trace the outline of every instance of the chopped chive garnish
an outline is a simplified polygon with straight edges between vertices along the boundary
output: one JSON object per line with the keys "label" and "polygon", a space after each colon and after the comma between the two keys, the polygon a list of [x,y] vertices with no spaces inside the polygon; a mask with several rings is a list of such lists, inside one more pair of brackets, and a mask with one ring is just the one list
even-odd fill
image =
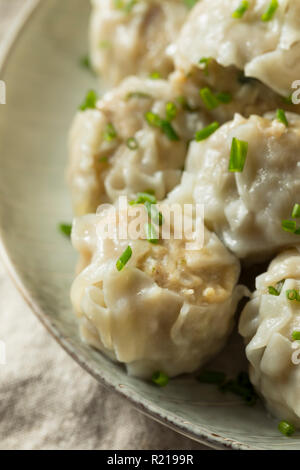
{"label": "chopped chive garnish", "polygon": [[121,271],[125,266],[130,259],[132,255],[132,250],[130,246],[129,245],[117,261],[116,266],[118,271]]}
{"label": "chopped chive garnish", "polygon": [[216,97],[208,87],[207,87],[200,90],[200,96],[205,105],[208,110],[210,110],[214,109],[219,106],[220,103]]}
{"label": "chopped chive garnish", "polygon": [[283,123],[287,128],[289,124],[284,110],[280,109],[278,109],[276,113],[277,120],[282,123]]}
{"label": "chopped chive garnish", "polygon": [[88,55],[86,55],[80,58],[80,63],[81,67],[87,69],[91,71],[92,70],[90,58]]}
{"label": "chopped chive garnish", "polygon": [[128,1],[122,0],[114,0],[114,2],[115,8],[121,10],[125,13],[129,14],[132,10],[135,5],[136,5],[137,1],[138,0],[126,0]]}
{"label": "chopped chive garnish", "polygon": [[216,94],[216,97],[219,102],[223,104],[227,104],[232,101],[232,95],[229,93],[225,92],[221,92]]}
{"label": "chopped chive garnish", "polygon": [[295,233],[296,229],[297,229],[295,221],[287,220],[283,220],[281,226],[282,224],[282,229],[287,232],[294,233]]}
{"label": "chopped chive garnish", "polygon": [[160,128],[163,133],[172,141],[176,141],[180,140],[179,137],[169,121],[163,119],[158,115],[152,112],[148,112],[144,115],[149,125],[153,127],[157,127]]}
{"label": "chopped chive garnish", "polygon": [[176,117],[177,113],[177,109],[176,105],[172,102],[168,102],[166,105],[166,119],[169,121],[171,121]]}
{"label": "chopped chive garnish", "polygon": [[286,290],[286,296],[288,300],[292,301],[296,300],[296,301],[300,302],[300,296],[296,289],[288,289],[290,290]]}
{"label": "chopped chive garnish", "polygon": [[208,76],[209,74],[209,65],[212,60],[212,58],[206,58],[204,57],[199,60],[199,64],[201,65],[201,69],[203,70],[205,75]]}
{"label": "chopped chive garnish", "polygon": [[105,141],[110,142],[116,138],[117,137],[117,133],[115,128],[112,123],[108,123],[105,130],[103,137]]}
{"label": "chopped chive garnish", "polygon": [[169,381],[169,378],[164,372],[158,371],[154,373],[152,377],[152,382],[157,385],[161,387],[163,387],[167,385]]}
{"label": "chopped chive garnish", "polygon": [[271,0],[271,1],[266,12],[261,16],[261,20],[265,22],[271,21],[279,5],[278,2],[278,0]]}
{"label": "chopped chive garnish", "polygon": [[232,13],[232,17],[235,19],[239,19],[242,18],[242,17],[248,9],[249,7],[249,1],[245,0],[243,0],[237,9]]}
{"label": "chopped chive garnish", "polygon": [[152,96],[149,94],[140,91],[137,91],[133,92],[129,92],[125,97],[125,101],[136,98],[137,99],[152,99]]}
{"label": "chopped chive garnish", "polygon": [[62,223],[61,222],[58,226],[60,232],[67,237],[69,237],[71,236],[72,228],[72,224]]}
{"label": "chopped chive garnish", "polygon": [[250,381],[247,373],[241,371],[235,380],[230,380],[226,382],[220,386],[220,390],[224,392],[230,392],[239,396],[243,399],[248,406],[253,406],[256,402],[258,397],[255,391],[253,386]]}
{"label": "chopped chive garnish", "polygon": [[111,46],[111,42],[108,40],[101,40],[99,43],[99,48],[104,49],[106,49],[110,47]]}
{"label": "chopped chive garnish", "polygon": [[280,294],[277,290],[277,289],[272,286],[268,286],[268,290],[269,294],[276,296],[279,296]]}
{"label": "chopped chive garnish", "polygon": [[192,9],[196,4],[199,0],[184,0],[184,4],[188,7],[186,8]]}
{"label": "chopped chive garnish", "polygon": [[161,79],[161,74],[157,71],[155,71],[151,73],[150,72],[149,77],[150,79],[155,80]]}
{"label": "chopped chive garnish", "polygon": [[214,384],[221,385],[225,382],[226,378],[226,377],[225,373],[216,371],[203,371],[200,375],[195,378],[201,383],[210,384]]}
{"label": "chopped chive garnish", "polygon": [[135,201],[134,200],[134,204],[145,204],[143,203],[148,202],[151,204],[156,204],[157,202],[155,195],[151,194],[148,192],[139,192],[138,194],[137,192],[137,197]]}
{"label": "chopped chive garnish", "polygon": [[106,156],[104,156],[98,159],[99,163],[107,163],[108,161],[108,157]]}
{"label": "chopped chive garnish", "polygon": [[216,131],[219,127],[219,123],[218,122],[214,122],[212,123],[201,130],[197,132],[196,131],[195,140],[198,142],[206,139]]}
{"label": "chopped chive garnish", "polygon": [[288,437],[294,434],[295,430],[295,429],[294,425],[291,424],[286,421],[282,421],[278,424],[278,428],[281,433]]}
{"label": "chopped chive garnish", "polygon": [[130,150],[134,150],[138,149],[139,146],[137,140],[133,137],[129,137],[131,138],[128,138],[126,144],[127,146]]}
{"label": "chopped chive garnish", "polygon": [[93,90],[89,90],[87,93],[85,98],[83,102],[80,106],[79,109],[82,111],[84,111],[88,109],[95,109],[98,100],[98,96],[96,92]]}
{"label": "chopped chive garnish", "polygon": [[232,143],[230,156],[229,167],[229,171],[232,172],[242,172],[244,168],[245,163],[248,151],[248,142],[243,141],[236,139],[238,138],[233,138]]}
{"label": "chopped chive garnish", "polygon": [[147,240],[152,244],[158,244],[158,235],[156,229],[152,223],[147,223],[145,226],[145,231]]}
{"label": "chopped chive garnish", "polygon": [[148,201],[146,201],[145,200],[144,205],[151,220],[153,222],[157,225],[162,226],[164,221],[163,215],[157,208],[154,204]]}
{"label": "chopped chive garnish", "polygon": [[297,202],[294,206],[292,213],[292,218],[300,218],[300,204],[297,204]]}
{"label": "chopped chive garnish", "polygon": [[300,340],[300,331],[293,331],[292,335],[292,339],[296,341],[299,340]]}

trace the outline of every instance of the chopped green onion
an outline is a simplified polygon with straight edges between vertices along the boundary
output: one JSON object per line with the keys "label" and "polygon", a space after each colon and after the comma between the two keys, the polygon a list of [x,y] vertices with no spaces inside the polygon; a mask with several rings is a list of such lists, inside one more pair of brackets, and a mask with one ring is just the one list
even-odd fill
{"label": "chopped green onion", "polygon": [[200,90],[200,96],[205,105],[208,110],[210,110],[214,109],[220,105],[219,101],[208,87],[207,87]]}
{"label": "chopped green onion", "polygon": [[297,204],[297,202],[294,206],[292,213],[292,218],[300,218],[300,204]]}
{"label": "chopped green onion", "polygon": [[145,207],[151,220],[152,221],[157,225],[162,226],[164,221],[163,214],[156,208],[155,204],[152,203],[148,201],[145,201],[144,204]]}
{"label": "chopped green onion", "polygon": [[158,242],[158,235],[154,226],[152,223],[147,223],[145,226],[145,231],[147,240],[152,244],[157,244]]}
{"label": "chopped green onion", "polygon": [[168,102],[166,105],[166,119],[169,121],[171,121],[176,117],[177,113],[177,109],[176,105],[172,102]]}
{"label": "chopped green onion", "polygon": [[144,115],[149,125],[151,126],[160,128],[163,133],[172,141],[178,141],[179,137],[174,129],[171,124],[171,123],[166,120],[163,119],[158,115],[152,112],[148,112]]}
{"label": "chopped green onion", "polygon": [[161,74],[157,71],[155,71],[151,73],[150,72],[149,77],[150,79],[155,80],[161,79]]}
{"label": "chopped green onion", "polygon": [[79,109],[82,111],[84,111],[88,109],[95,109],[98,100],[98,96],[96,92],[93,90],[89,90],[87,93],[85,98],[83,102],[80,106]]}
{"label": "chopped green onion", "polygon": [[300,340],[300,331],[293,331],[292,335],[292,339],[296,341],[296,340]]}
{"label": "chopped green onion", "polygon": [[110,142],[116,138],[117,137],[117,133],[115,128],[112,123],[108,123],[105,130],[104,135],[103,137],[105,141]]}
{"label": "chopped green onion", "polygon": [[221,372],[213,371],[203,371],[200,375],[195,378],[201,383],[210,384],[214,384],[221,385],[225,382],[226,378],[226,377],[225,373]]}
{"label": "chopped green onion", "polygon": [[244,168],[245,163],[248,151],[248,143],[244,141],[238,140],[237,138],[233,138],[232,143],[230,156],[229,167],[229,171],[232,172],[242,172]]}
{"label": "chopped green onion", "polygon": [[209,65],[212,60],[212,58],[206,58],[204,57],[199,60],[199,64],[203,67],[200,68],[204,71],[204,73],[207,77],[209,74]]}
{"label": "chopped green onion", "polygon": [[135,150],[138,149],[139,145],[137,141],[134,137],[130,137],[132,138],[128,138],[126,143],[127,147],[131,150]]}
{"label": "chopped green onion", "polygon": [[216,131],[219,127],[219,123],[218,122],[214,122],[212,123],[201,130],[196,132],[195,139],[198,142],[206,139]]}
{"label": "chopped green onion", "polygon": [[288,300],[293,301],[295,300],[300,302],[300,296],[296,289],[288,289],[290,290],[286,290],[286,296]]}
{"label": "chopped green onion", "polygon": [[86,55],[80,58],[80,63],[81,67],[86,69],[90,71],[92,71],[92,68],[90,59],[89,55]]}
{"label": "chopped green onion", "polygon": [[280,109],[278,109],[276,113],[277,120],[282,123],[287,127],[289,126],[289,124],[284,110]]}
{"label": "chopped green onion", "polygon": [[256,403],[257,399],[258,398],[253,386],[250,381],[247,373],[241,371],[235,380],[230,380],[226,382],[220,386],[220,390],[224,392],[230,392],[235,394],[239,396],[244,400],[247,405],[252,406]]}
{"label": "chopped green onion", "polygon": [[192,9],[196,4],[199,0],[184,0],[184,4],[188,7],[186,8]]}
{"label": "chopped green onion", "polygon": [[71,236],[72,228],[72,224],[60,223],[58,226],[59,229],[61,233],[67,237],[69,237]]}
{"label": "chopped green onion", "polygon": [[278,0],[271,0],[271,1],[266,12],[261,16],[261,20],[265,22],[271,21],[279,5],[278,2]]}
{"label": "chopped green onion", "polygon": [[107,48],[111,47],[111,42],[108,40],[101,40],[99,43],[99,48],[103,49],[107,49]]}
{"label": "chopped green onion", "polygon": [[283,220],[281,226],[282,224],[282,229],[287,232],[294,233],[295,233],[296,229],[297,229],[295,221],[287,220]]}
{"label": "chopped green onion", "polygon": [[138,0],[128,0],[127,2],[124,0],[114,0],[115,8],[121,10],[125,13],[129,14],[133,8],[137,3]]}
{"label": "chopped green onion", "polygon": [[243,0],[237,9],[232,13],[232,17],[235,19],[239,19],[242,18],[242,17],[248,9],[249,7],[249,1],[245,0]]}
{"label": "chopped green onion", "polygon": [[232,95],[230,93],[224,92],[219,92],[221,93],[217,93],[216,96],[217,99],[220,103],[227,104],[232,101]]}
{"label": "chopped green onion", "polygon": [[135,204],[145,204],[143,203],[148,202],[151,204],[156,204],[157,202],[155,195],[152,194],[148,192],[141,192],[137,193],[137,199],[135,200]]}
{"label": "chopped green onion", "polygon": [[286,421],[282,421],[278,424],[278,428],[281,433],[288,437],[294,434],[295,430],[295,429],[294,425],[291,424]]}
{"label": "chopped green onion", "polygon": [[134,98],[139,99],[152,99],[152,96],[149,94],[140,91],[136,91],[134,92],[129,92],[125,97],[125,101],[127,101]]}
{"label": "chopped green onion", "polygon": [[272,286],[268,286],[268,290],[269,294],[276,296],[279,296],[280,294],[281,293],[277,291],[277,289]]}
{"label": "chopped green onion", "polygon": [[169,381],[169,378],[164,372],[158,371],[154,373],[152,377],[152,382],[157,385],[161,387],[163,387],[167,385]]}
{"label": "chopped green onion", "polygon": [[132,255],[132,250],[130,246],[129,245],[117,261],[116,266],[118,271],[121,271],[125,266],[131,257]]}

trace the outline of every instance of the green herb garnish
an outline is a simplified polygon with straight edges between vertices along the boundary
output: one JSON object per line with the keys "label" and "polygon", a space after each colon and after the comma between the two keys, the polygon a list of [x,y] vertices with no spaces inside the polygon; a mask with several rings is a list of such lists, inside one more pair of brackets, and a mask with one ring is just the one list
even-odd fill
{"label": "green herb garnish", "polygon": [[131,150],[137,150],[139,146],[138,142],[137,141],[134,137],[129,137],[131,138],[128,138],[126,143],[127,147]]}
{"label": "green herb garnish", "polygon": [[293,331],[292,335],[292,339],[296,341],[298,340],[299,342],[300,338],[300,331]]}
{"label": "green herb garnish", "polygon": [[289,126],[289,124],[284,110],[282,109],[278,109],[276,113],[277,120],[282,123],[287,127]]}
{"label": "green herb garnish", "polygon": [[195,139],[198,142],[206,139],[216,131],[219,127],[219,123],[218,122],[214,122],[212,123],[201,130],[196,132]]}
{"label": "green herb garnish", "polygon": [[172,102],[168,102],[166,105],[166,118],[168,121],[172,121],[176,116],[178,111],[176,105]]}
{"label": "green herb garnish", "polygon": [[298,204],[296,203],[293,208],[292,214],[292,218],[300,218],[300,204]]}
{"label": "green herb garnish", "polygon": [[115,128],[113,124],[112,123],[108,123],[104,132],[104,133],[103,137],[105,141],[110,142],[115,139],[117,138],[117,133]]}
{"label": "green herb garnish", "polygon": [[163,119],[158,115],[150,111],[145,114],[145,117],[147,121],[150,126],[160,128],[163,133],[172,141],[178,141],[180,140],[178,135],[174,129],[169,121]]}
{"label": "green herb garnish", "polygon": [[87,93],[85,98],[83,102],[80,106],[79,109],[82,111],[84,111],[88,109],[95,109],[98,100],[98,96],[96,92],[93,90],[89,90]]}
{"label": "green herb garnish", "polygon": [[246,11],[248,10],[249,6],[249,1],[245,0],[243,0],[237,9],[232,13],[232,17],[235,19],[239,19],[242,18]]}
{"label": "green herb garnish", "polygon": [[278,2],[278,0],[271,0],[271,1],[266,12],[261,16],[261,20],[265,22],[272,20],[279,5]]}
{"label": "green herb garnish", "polygon": [[248,142],[243,141],[236,139],[238,138],[233,138],[232,143],[230,156],[229,167],[229,171],[232,172],[242,172],[244,168],[245,163],[248,151]]}
{"label": "green herb garnish", "polygon": [[72,230],[72,224],[62,223],[61,222],[58,226],[59,231],[65,236],[70,238]]}
{"label": "green herb garnish", "polygon": [[123,269],[130,259],[132,255],[132,250],[130,246],[129,245],[117,261],[116,266],[118,271],[120,271]]}
{"label": "green herb garnish", "polygon": [[295,430],[295,429],[294,425],[291,424],[286,421],[282,421],[278,424],[278,428],[281,433],[288,437],[294,434]]}
{"label": "green herb garnish", "polygon": [[152,377],[152,382],[160,387],[163,387],[167,385],[169,381],[169,378],[164,372],[158,371],[154,373]]}

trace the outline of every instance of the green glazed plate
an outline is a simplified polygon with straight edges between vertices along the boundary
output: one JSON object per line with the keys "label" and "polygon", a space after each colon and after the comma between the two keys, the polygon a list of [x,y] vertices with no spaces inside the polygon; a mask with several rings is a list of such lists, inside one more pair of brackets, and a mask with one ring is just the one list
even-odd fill
{"label": "green glazed plate", "polygon": [[[198,441],[218,449],[300,449],[300,434],[287,439],[277,431],[277,422],[268,416],[261,404],[249,409],[237,398],[231,395],[223,395],[213,387],[199,384],[193,377],[181,377],[172,381],[165,389],[159,389],[148,383],[127,376],[123,367],[111,362],[99,353],[83,344],[79,339],[76,321],[73,315],[69,299],[69,290],[73,277],[76,256],[68,240],[59,234],[57,227],[58,221],[71,221],[71,207],[65,183],[65,170],[67,154],[67,133],[72,118],[87,89],[98,85],[90,73],[79,66],[79,60],[87,51],[87,33],[89,9],[89,0],[33,0],[30,8],[25,11],[7,41],[7,52],[1,60],[0,79],[5,81],[7,88],[7,105],[0,105],[0,231],[2,240],[1,253],[14,280],[26,300],[49,331],[73,358],[100,382],[124,395],[134,406],[153,418]],[[242,343],[238,336],[233,336],[228,347],[215,361],[213,367],[234,373],[245,367]]]}

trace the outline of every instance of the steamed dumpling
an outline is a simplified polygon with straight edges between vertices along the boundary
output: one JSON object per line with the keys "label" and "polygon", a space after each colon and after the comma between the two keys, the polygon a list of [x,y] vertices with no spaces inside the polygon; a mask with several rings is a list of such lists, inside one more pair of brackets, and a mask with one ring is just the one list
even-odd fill
{"label": "steamed dumpling", "polygon": [[[286,292],[296,290],[299,294],[300,284],[300,250],[295,248],[282,253],[274,259],[266,273],[259,276],[256,280],[256,290],[252,298],[246,306],[242,313],[239,326],[239,331],[247,343],[246,354],[250,364],[250,380],[264,399],[271,413],[281,419],[287,420],[300,427],[300,343],[293,341],[292,335],[294,331],[300,331],[300,303],[296,300],[289,300]],[[269,294],[269,286],[276,289],[278,295]]]}
{"label": "steamed dumpling", "polygon": [[[99,228],[107,220],[111,220],[114,208],[102,209],[98,214],[85,216],[75,219],[72,236],[73,244],[81,255],[80,269],[84,268],[74,282],[71,293],[72,303],[79,318],[82,338],[89,344],[104,352],[110,357],[126,365],[130,374],[150,378],[155,371],[162,371],[171,377],[182,373],[194,371],[222,349],[232,328],[233,318],[237,303],[243,294],[243,288],[236,286],[240,270],[239,262],[224,246],[215,235],[205,229],[203,247],[193,251],[186,245],[187,239],[175,240],[171,229],[171,239],[159,240],[158,244],[153,244],[144,239],[129,240],[122,238],[115,233],[115,239],[102,237]],[[129,244],[132,249],[132,256],[122,271],[117,271],[116,262]],[[121,226],[130,206],[126,206],[124,210],[118,209],[116,219],[121,222]]]}
{"label": "steamed dumpling", "polygon": [[[78,215],[96,211],[99,204],[106,202],[114,202],[121,194],[132,198],[137,192],[152,189],[158,200],[163,200],[167,193],[179,183],[187,152],[187,142],[194,137],[195,132],[210,121],[202,111],[190,112],[177,101],[181,91],[180,86],[173,87],[169,81],[144,79],[129,77],[118,87],[107,93],[98,102],[96,108],[78,112],[73,123],[70,135],[69,152],[68,180],[71,191],[74,213]],[[166,118],[166,106],[169,102],[175,109],[175,116],[169,124],[175,133],[163,132],[160,127],[153,127],[147,122],[145,114],[150,111],[164,119]]]}
{"label": "steamed dumpling", "polygon": [[243,71],[246,76],[258,79],[276,92],[284,96],[290,96],[292,83],[300,78],[300,0],[278,0],[278,7],[270,21],[262,21],[261,17],[267,11],[271,0],[257,0],[249,1],[249,8],[242,17],[237,19],[232,17],[232,12],[240,6],[241,0],[202,0],[195,6],[183,27],[177,43],[177,48],[175,58],[178,67],[188,70],[194,65],[198,67],[200,58],[213,58],[221,65],[225,67],[234,66]]}
{"label": "steamed dumpling", "polygon": [[90,28],[91,60],[94,68],[109,86],[115,85],[128,75],[149,76],[150,73],[157,72],[163,77],[167,77],[173,68],[173,62],[167,51],[168,47],[177,37],[179,31],[188,13],[188,9],[182,0],[141,0],[134,2],[130,0],[92,0],[93,7]]}
{"label": "steamed dumpling", "polygon": [[[205,220],[209,228],[215,231],[229,249],[240,258],[266,257],[280,248],[292,245],[297,242],[297,235],[283,230],[282,221],[290,218],[294,206],[300,199],[300,116],[287,112],[288,128],[272,114],[264,117],[252,116],[248,119],[238,115],[231,121],[222,126],[208,139],[199,143],[193,142],[190,147],[186,167],[187,171],[196,176],[194,192],[194,201],[205,205]],[[228,170],[233,137],[248,143],[248,151],[243,172],[232,172]]]}

